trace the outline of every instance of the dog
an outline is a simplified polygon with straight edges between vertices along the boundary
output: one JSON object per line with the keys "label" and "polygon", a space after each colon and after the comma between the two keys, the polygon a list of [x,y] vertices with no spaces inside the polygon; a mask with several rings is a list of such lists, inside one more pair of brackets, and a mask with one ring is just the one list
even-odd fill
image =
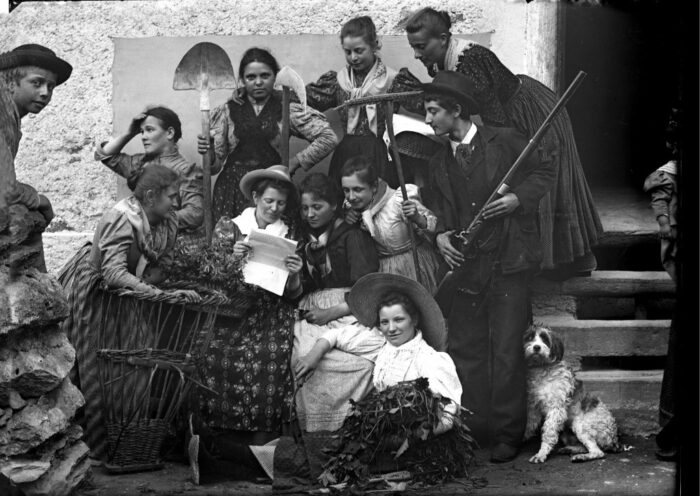
{"label": "dog", "polygon": [[524,353],[528,370],[527,377],[527,421],[524,439],[529,439],[536,435],[541,425],[541,442],[539,451],[528,460],[532,463],[543,463],[560,440],[564,446],[557,452],[571,454],[571,462],[580,462],[604,458],[604,452],[618,452],[623,450],[618,442],[617,424],[611,412],[601,400],[584,392],[582,382],[576,378],[573,369],[563,360],[564,346],[560,337],[544,326],[533,325],[524,334]]}

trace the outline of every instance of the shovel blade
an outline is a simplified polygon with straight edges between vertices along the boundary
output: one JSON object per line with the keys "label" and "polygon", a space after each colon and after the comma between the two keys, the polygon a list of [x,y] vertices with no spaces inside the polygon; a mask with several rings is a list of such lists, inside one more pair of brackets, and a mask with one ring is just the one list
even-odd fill
{"label": "shovel blade", "polygon": [[221,47],[211,42],[200,42],[193,46],[182,58],[175,71],[173,83],[173,90],[194,90],[233,89],[237,87],[234,71],[229,57]]}

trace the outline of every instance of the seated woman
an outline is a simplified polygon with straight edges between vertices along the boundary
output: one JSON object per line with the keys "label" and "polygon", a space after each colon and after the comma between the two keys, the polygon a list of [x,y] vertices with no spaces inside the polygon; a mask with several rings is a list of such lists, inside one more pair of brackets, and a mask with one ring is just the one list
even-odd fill
{"label": "seated woman", "polygon": [[[221,216],[233,217],[249,206],[248,200],[236,192],[240,180],[248,172],[282,163],[282,158],[280,154],[282,109],[282,93],[273,89],[280,68],[278,62],[270,52],[261,48],[250,48],[244,54],[241,60],[238,73],[242,84],[242,93],[237,92],[232,100],[213,109],[211,113],[211,131],[213,136],[212,175],[220,172],[213,191],[213,218],[216,223]],[[299,167],[308,170],[330,153],[337,144],[337,138],[325,116],[312,108],[304,109],[300,103],[292,101],[290,105],[290,134],[309,142],[308,146],[290,158],[290,175]],[[210,138],[199,135],[198,140],[198,151],[203,154],[210,149]]]}
{"label": "seated woman", "polygon": [[[180,176],[179,201],[175,206],[177,212],[178,228],[180,232],[196,230],[203,223],[203,188],[201,167],[189,161],[179,153],[177,143],[182,136],[181,123],[176,113],[165,107],[159,106],[147,109],[133,118],[128,131],[100,144],[95,151],[95,158],[121,176],[127,178],[136,170],[154,164],[160,164],[174,171]],[[132,155],[121,153],[122,148],[139,133],[145,153]]]}
{"label": "seated woman", "polygon": [[[98,375],[96,352],[97,348],[120,348],[119,340],[129,340],[133,345],[141,323],[134,322],[130,337],[100,328],[103,324],[121,329],[126,327],[117,322],[112,322],[105,312],[114,311],[98,289],[103,284],[113,289],[124,288],[155,295],[164,292],[153,285],[162,282],[165,278],[177,232],[177,221],[173,209],[178,193],[179,174],[164,166],[155,164],[135,171],[127,182],[134,195],[120,201],[103,215],[96,228],[93,241],[82,247],[60,272],[59,280],[66,292],[70,310],[69,316],[63,323],[63,328],[76,350],[76,362],[73,372],[74,380],[85,396],[84,439],[91,449],[93,458],[102,458],[105,453],[106,431],[103,418],[103,404]],[[169,292],[191,302],[199,301],[199,296],[193,291],[178,290]]]}
{"label": "seated woman", "polygon": [[[259,444],[279,436],[288,417],[293,392],[290,366],[296,306],[293,301],[301,292],[302,258],[296,254],[286,257],[285,264],[290,273],[282,297],[258,287],[245,287],[256,295],[244,318],[217,325],[201,370],[206,386],[220,394],[212,395],[202,392],[200,398],[201,417],[198,430],[205,448],[216,453],[213,443],[216,438]],[[275,165],[268,168],[249,172],[240,181],[240,191],[255,204],[233,219],[222,217],[215,228],[215,237],[233,242],[232,256],[243,263],[253,249],[246,239],[255,228],[271,234],[297,240],[297,231],[292,220],[285,214],[296,213],[297,194],[287,168],[281,165]]]}
{"label": "seated woman", "polygon": [[[434,235],[437,223],[435,215],[422,204],[418,188],[411,184],[405,185],[409,200],[403,201],[402,191],[393,189],[382,179],[378,177],[375,167],[367,157],[360,156],[348,160],[341,171],[343,191],[348,208],[345,218],[346,222],[353,224],[360,222],[373,238],[378,253],[381,272],[402,275],[418,281],[426,287],[432,295],[436,292],[438,281],[439,258],[429,238]],[[413,228],[416,232],[415,240],[417,244],[418,264],[418,275],[413,256],[409,229],[413,223]]]}
{"label": "seated woman", "polygon": [[[295,376],[298,381],[313,380],[315,369],[320,372],[331,354],[340,350],[362,356],[375,363],[372,378],[373,385],[381,391],[405,381],[427,378],[430,390],[448,400],[436,425],[431,426],[434,435],[440,435],[451,429],[458,411],[462,390],[453,361],[446,352],[436,351],[445,349],[447,336],[443,317],[438,305],[425,288],[416,282],[402,276],[385,274],[369,274],[360,279],[353,287],[347,298],[349,307],[362,323],[372,327],[354,325],[327,329],[319,338],[309,352],[295,362]],[[271,444],[265,450],[255,447],[237,446],[231,450],[231,459],[236,459],[239,463],[259,472],[263,466],[271,478],[300,476],[313,479],[318,473],[324,454],[322,448],[327,448],[332,441],[331,436],[326,434],[325,444],[308,443],[309,437],[302,436],[304,443],[298,443],[288,436],[281,438],[275,446]]]}
{"label": "seated woman", "polygon": [[[357,226],[345,223],[339,216],[342,198],[339,188],[329,177],[316,173],[306,177],[300,186],[303,224],[306,229],[305,266],[307,275],[304,296],[299,303],[300,317],[295,326],[293,358],[305,355],[317,340],[327,329],[358,325],[356,317],[352,315],[345,299],[350,287],[363,276],[378,271],[379,264],[373,241],[369,235]],[[349,409],[348,399],[360,399],[371,386],[371,362],[361,357],[357,357],[338,350],[329,354],[320,372],[312,376],[297,394],[296,401],[297,412],[301,428],[309,432],[334,430],[340,427]]]}

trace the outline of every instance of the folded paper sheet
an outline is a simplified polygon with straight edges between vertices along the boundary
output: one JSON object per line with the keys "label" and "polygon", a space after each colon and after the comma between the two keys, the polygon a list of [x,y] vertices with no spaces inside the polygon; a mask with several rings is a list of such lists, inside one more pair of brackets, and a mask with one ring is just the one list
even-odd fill
{"label": "folded paper sheet", "polygon": [[254,229],[246,240],[252,247],[252,252],[243,268],[244,279],[246,283],[256,285],[278,295],[282,295],[289,273],[285,265],[285,258],[295,253],[297,242],[292,240],[271,234],[259,229]]}

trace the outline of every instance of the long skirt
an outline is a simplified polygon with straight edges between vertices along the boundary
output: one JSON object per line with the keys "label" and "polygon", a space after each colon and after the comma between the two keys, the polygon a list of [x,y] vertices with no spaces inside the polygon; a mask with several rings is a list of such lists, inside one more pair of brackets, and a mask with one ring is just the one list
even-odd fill
{"label": "long skirt", "polygon": [[[136,401],[143,396],[149,373],[148,369],[131,369],[127,373],[112,369],[107,370],[105,363],[98,364],[97,349],[138,349],[155,346],[150,327],[138,310],[139,303],[133,299],[121,298],[101,290],[101,274],[90,261],[91,242],[82,247],[62,269],[58,278],[65,290],[70,310],[69,316],[61,326],[76,351],[76,361],[71,373],[71,380],[81,391],[85,399],[84,415],[81,422],[85,432],[83,439],[91,449],[91,457],[104,460],[107,455],[107,430],[106,423],[110,420],[118,421],[130,417],[130,408],[137,409]],[[101,365],[105,373],[115,381],[111,388],[103,388],[99,372]],[[110,393],[114,393],[114,401],[109,398]]]}
{"label": "long skirt", "polygon": [[401,275],[417,281],[427,289],[433,296],[437,290],[440,261],[436,252],[431,246],[424,242],[419,242],[417,247],[418,269],[418,276],[416,273],[413,253],[411,249],[401,253],[388,256],[380,256],[379,260],[380,266],[380,272]]}
{"label": "long skirt", "polygon": [[[296,396],[297,414],[301,429],[309,432],[332,431],[340,428],[350,409],[349,399],[357,401],[364,397],[373,387],[372,374],[374,363],[368,359],[333,348],[323,358],[314,372],[299,390]],[[327,329],[360,325],[354,316],[349,315],[320,326],[309,323],[305,320],[297,320],[294,329],[294,339],[293,360],[306,354]],[[344,302],[349,288],[333,288],[313,292],[304,296],[299,305],[300,309],[328,308]]]}
{"label": "long skirt", "polygon": [[[570,273],[590,271],[596,268],[596,261],[592,251],[604,231],[586,180],[577,149],[572,127],[567,113],[564,109],[552,124],[542,143],[555,163],[557,174],[556,183],[547,195],[542,198],[539,207],[539,225],[543,256],[541,267],[546,270],[560,269]],[[527,76],[519,75],[522,84],[519,90],[504,107],[515,127],[529,138],[536,132],[556,103],[556,95],[543,84]]]}
{"label": "long skirt", "polygon": [[293,389],[290,358],[292,352],[293,332],[295,321],[295,305],[283,298],[263,290],[259,290],[259,296],[244,319],[231,321],[227,325],[217,326],[205,356],[202,372],[207,386],[219,395],[201,393],[200,405],[204,422],[209,428],[251,432],[281,432],[283,423],[289,422]]}

